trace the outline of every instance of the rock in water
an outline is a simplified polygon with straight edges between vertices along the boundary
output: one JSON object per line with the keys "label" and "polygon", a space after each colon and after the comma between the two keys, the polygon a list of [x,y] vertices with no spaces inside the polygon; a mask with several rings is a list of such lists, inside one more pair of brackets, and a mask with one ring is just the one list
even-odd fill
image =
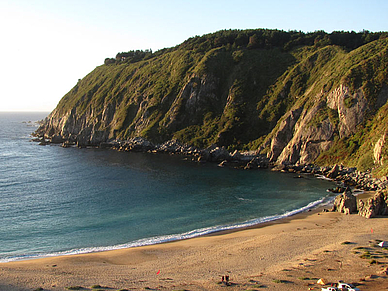
{"label": "rock in water", "polygon": [[256,158],[251,159],[249,162],[248,162],[244,168],[245,169],[254,169],[258,167],[258,162]]}
{"label": "rock in water", "polygon": [[339,172],[339,166],[336,164],[329,172],[327,175],[328,178],[334,179],[338,176]]}
{"label": "rock in water", "polygon": [[50,142],[52,143],[59,144],[64,142],[64,138],[63,140],[62,136],[58,135],[55,135],[51,137]]}
{"label": "rock in water", "polygon": [[220,162],[224,160],[230,160],[230,157],[231,159],[229,152],[223,147],[221,147],[215,146],[214,145],[208,148],[210,155],[210,160],[216,162]]}

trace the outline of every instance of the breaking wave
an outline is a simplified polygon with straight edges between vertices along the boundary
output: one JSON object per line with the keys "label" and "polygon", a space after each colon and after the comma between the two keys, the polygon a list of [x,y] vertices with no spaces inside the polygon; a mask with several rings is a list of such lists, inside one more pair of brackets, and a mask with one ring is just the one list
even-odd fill
{"label": "breaking wave", "polygon": [[0,258],[0,262],[7,262],[42,258],[49,257],[84,254],[89,253],[100,252],[120,249],[129,248],[152,245],[169,242],[188,239],[224,231],[249,227],[289,217],[299,213],[304,212],[317,207],[318,206],[323,206],[331,203],[333,197],[324,197],[324,198],[314,201],[301,208],[286,212],[282,214],[253,219],[238,223],[227,225],[216,226],[197,229],[183,233],[151,237],[137,240],[132,242],[110,246],[89,247],[85,248],[73,249],[65,251],[16,256],[10,257]]}

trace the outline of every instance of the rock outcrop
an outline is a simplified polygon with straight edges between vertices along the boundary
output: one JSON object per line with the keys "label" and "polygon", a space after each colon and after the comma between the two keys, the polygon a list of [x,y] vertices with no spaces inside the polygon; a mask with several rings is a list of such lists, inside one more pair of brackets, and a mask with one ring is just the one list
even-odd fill
{"label": "rock outcrop", "polygon": [[356,127],[364,120],[365,112],[367,108],[368,103],[361,88],[354,93],[355,94],[351,94],[349,88],[341,84],[340,86],[330,93],[327,97],[327,106],[332,109],[338,112],[339,121],[338,128],[339,136],[344,137],[348,136],[356,131]]}
{"label": "rock outcrop", "polygon": [[[280,123],[279,127],[272,138],[270,151],[268,154],[269,159],[279,164],[305,164],[312,163],[323,152],[329,149],[332,145],[335,134],[342,138],[355,133],[357,126],[363,122],[367,106],[367,101],[362,90],[358,90],[355,94],[350,94],[348,87],[341,85],[328,94],[325,98],[323,93],[320,93],[314,98],[321,101],[310,107],[298,107],[290,111]],[[331,111],[338,117],[338,121],[331,119],[325,112]],[[320,116],[320,119],[316,118]]]}
{"label": "rock outcrop", "polygon": [[283,151],[285,147],[289,144],[294,135],[294,129],[295,125],[298,120],[303,109],[303,106],[290,111],[286,114],[284,118],[280,123],[279,129],[276,132],[274,136],[271,141],[270,150],[268,154],[268,158],[272,161],[276,161]]}
{"label": "rock outcrop", "polygon": [[361,200],[359,201],[358,206],[359,215],[364,217],[367,218],[372,218],[381,215],[388,215],[388,195],[384,194],[384,193],[379,191],[372,197],[366,200],[365,202]]}
{"label": "rock outcrop", "polygon": [[308,164],[315,160],[321,152],[329,148],[331,138],[334,132],[334,128],[328,120],[323,120],[319,126],[312,125],[312,121],[318,112],[325,104],[321,102],[309,109],[304,108],[297,121],[292,123],[294,124],[290,141],[286,145],[277,159],[275,163],[298,164]]}
{"label": "rock outcrop", "polygon": [[332,211],[335,211],[347,214],[357,213],[361,216],[368,218],[372,218],[378,216],[384,216],[388,215],[388,197],[387,192],[377,191],[374,196],[365,200],[361,199],[358,200],[358,204],[356,197],[348,189],[345,192],[337,196],[336,197],[333,206]]}
{"label": "rock outcrop", "polygon": [[377,273],[377,274],[385,276],[386,275],[388,275],[388,267],[384,267],[380,269]]}
{"label": "rock outcrop", "polygon": [[327,174],[326,176],[331,179],[333,179],[337,178],[340,173],[340,166],[336,164]]}
{"label": "rock outcrop", "polygon": [[376,143],[373,151],[374,159],[375,164],[383,165],[384,164],[383,147],[384,149],[387,133],[385,132]]}
{"label": "rock outcrop", "polygon": [[335,199],[334,203],[333,208],[332,210],[338,212],[348,214],[356,213],[357,211],[357,206],[356,197],[350,192],[352,191],[346,191],[342,194],[338,195]]}
{"label": "rock outcrop", "polygon": [[219,96],[217,96],[216,92],[219,85],[219,81],[215,76],[209,75],[203,76],[201,77],[194,74],[183,87],[172,103],[170,108],[167,112],[164,119],[160,123],[161,126],[167,128],[173,132],[182,129],[185,125],[200,124],[203,120],[204,115],[208,112],[209,108],[217,106],[221,101]]}

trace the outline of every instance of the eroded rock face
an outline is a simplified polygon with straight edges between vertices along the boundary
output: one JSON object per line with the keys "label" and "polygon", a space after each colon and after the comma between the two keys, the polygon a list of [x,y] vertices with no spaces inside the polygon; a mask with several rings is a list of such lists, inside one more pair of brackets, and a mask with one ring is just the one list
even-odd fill
{"label": "eroded rock face", "polygon": [[[116,132],[123,127],[124,122],[129,137],[142,136],[143,132],[149,128],[154,120],[153,114],[156,105],[151,96],[141,95],[133,99],[131,105],[126,107],[121,104],[116,104],[114,101],[105,103],[102,108],[94,108],[92,105],[85,110],[81,110],[77,105],[66,112],[60,112],[57,108],[49,115],[43,124],[37,131],[37,135],[52,139],[59,142],[68,141],[77,143],[81,146],[98,145],[116,137]],[[200,77],[193,74],[176,96],[166,95],[157,106],[169,108],[164,117],[157,126],[168,132],[174,132],[193,124],[201,124],[205,114],[213,108],[218,108],[222,103],[217,96],[216,92],[218,84],[217,78],[207,75]]]}
{"label": "eroded rock face", "polygon": [[[325,96],[322,92],[316,96],[317,103],[309,107],[300,107],[289,112],[281,122],[271,141],[270,153],[267,154],[270,160],[279,164],[307,164],[311,163],[324,151],[328,150],[332,144],[333,135],[336,133],[341,137],[346,137],[356,132],[356,126],[363,122],[368,103],[361,89],[352,94],[346,86],[342,85]],[[330,110],[339,117],[337,121],[330,119],[329,114],[324,114]],[[317,115],[321,118],[317,120]]]}
{"label": "eroded rock face", "polygon": [[327,106],[332,109],[336,110],[338,112],[339,120],[339,124],[338,129],[340,137],[344,137],[349,135],[355,132],[357,125],[361,123],[364,119],[365,112],[367,108],[367,101],[361,89],[357,90],[354,94],[349,93],[349,88],[341,84],[339,87],[330,93],[327,97]]}
{"label": "eroded rock face", "polygon": [[216,103],[220,103],[215,92],[218,84],[218,80],[210,75],[199,77],[194,74],[184,86],[176,97],[171,106],[164,119],[161,123],[162,126],[168,128],[172,131],[176,131],[185,124],[196,124],[202,121],[203,117],[206,112],[206,108],[214,106],[217,107]]}
{"label": "eroded rock face", "polygon": [[302,107],[291,111],[286,115],[284,119],[281,123],[279,128],[277,132],[274,136],[271,142],[271,149],[267,157],[272,161],[277,160],[279,156],[292,138],[295,125],[299,118],[303,109]]}
{"label": "eroded rock face", "polygon": [[379,191],[373,197],[366,200],[366,202],[360,200],[358,206],[359,211],[359,215],[360,215],[366,218],[372,218],[379,215],[388,215],[388,196]]}
{"label": "eroded rock face", "polygon": [[[321,152],[328,149],[331,143],[331,138],[335,130],[335,128],[328,119],[323,120],[318,126],[313,123],[314,118],[320,110],[326,106],[325,102],[321,102],[308,109],[304,109],[288,134],[292,136],[277,158],[277,163],[294,164],[307,164],[315,160]],[[278,134],[274,135],[277,139]],[[287,133],[283,133],[285,136]]]}
{"label": "eroded rock face", "polygon": [[111,132],[110,132],[109,128],[106,130],[101,130],[101,125],[103,129],[107,121],[112,119],[111,113],[113,114],[111,107],[108,105],[104,111],[104,118],[99,118],[102,116],[95,116],[93,110],[89,108],[81,115],[79,117],[75,108],[70,110],[62,116],[55,110],[48,116],[45,123],[37,130],[37,134],[45,137],[51,140],[52,143],[61,143],[65,141],[77,143],[79,146],[96,145],[107,140]]}
{"label": "eroded rock face", "polygon": [[385,145],[386,135],[388,133],[385,133],[385,134],[381,136],[379,140],[376,142],[373,153],[374,154],[374,158],[375,164],[383,165],[384,161],[383,162],[383,157],[382,152]]}
{"label": "eroded rock face", "polygon": [[345,193],[338,195],[335,199],[333,207],[333,211],[348,214],[356,213],[357,211],[357,205],[356,198],[350,191],[346,191]]}

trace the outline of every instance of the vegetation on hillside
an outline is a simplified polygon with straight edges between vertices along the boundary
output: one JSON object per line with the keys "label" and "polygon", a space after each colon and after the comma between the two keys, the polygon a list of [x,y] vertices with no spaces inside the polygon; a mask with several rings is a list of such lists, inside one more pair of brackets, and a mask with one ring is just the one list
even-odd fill
{"label": "vegetation on hillside", "polygon": [[[335,89],[342,84],[348,86],[352,92],[361,89],[368,100],[369,110],[365,121],[354,135],[343,137],[337,132],[333,137],[333,147],[322,153],[316,162],[355,164],[362,168],[369,168],[373,163],[373,145],[383,132],[387,108],[378,102],[377,96],[388,82],[387,32],[348,32],[340,31],[329,33],[322,31],[310,32],[258,29],[254,30],[226,30],[190,38],[180,45],[154,52],[137,50],[118,53],[115,58],[107,58],[104,63],[84,78],[61,100],[53,114],[58,118],[74,111],[77,116],[92,116],[93,130],[108,131],[110,138],[125,139],[136,136],[142,136],[154,142],[159,142],[173,138],[200,147],[205,147],[215,143],[232,149],[255,149],[269,141],[285,114],[295,106],[311,107],[317,102],[317,98]],[[311,126],[317,126],[327,118],[336,127],[339,122],[338,112],[324,107],[311,122]],[[345,99],[345,105],[351,108],[354,104],[354,99]],[[109,116],[107,108],[112,108],[113,115]]]}

